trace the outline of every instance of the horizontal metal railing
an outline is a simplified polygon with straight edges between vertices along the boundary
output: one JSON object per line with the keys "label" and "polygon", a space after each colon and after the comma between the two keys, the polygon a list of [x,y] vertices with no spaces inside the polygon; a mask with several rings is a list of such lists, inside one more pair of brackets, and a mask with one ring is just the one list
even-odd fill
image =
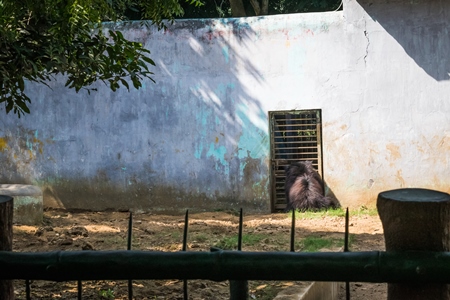
{"label": "horizontal metal railing", "polygon": [[407,283],[419,282],[450,283],[450,252],[404,252],[398,253],[374,251],[370,252],[350,252],[338,253],[334,252],[316,253],[272,252],[247,252],[218,250],[211,252],[172,252],[126,251],[66,251],[30,253],[0,251],[0,279],[29,279],[59,281],[82,280],[175,279],[199,279],[219,281],[228,280],[286,280],[309,281],[341,281]]}

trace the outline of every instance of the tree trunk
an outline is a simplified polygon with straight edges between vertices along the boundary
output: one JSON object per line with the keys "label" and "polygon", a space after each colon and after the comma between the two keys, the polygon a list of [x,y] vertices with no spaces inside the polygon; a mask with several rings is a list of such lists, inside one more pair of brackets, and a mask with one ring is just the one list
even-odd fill
{"label": "tree trunk", "polygon": [[256,16],[260,15],[261,13],[261,8],[258,0],[250,0],[250,2],[254,10]]}
{"label": "tree trunk", "polygon": [[261,11],[261,15],[268,15],[268,12],[269,0],[262,0]]}
{"label": "tree trunk", "polygon": [[[378,211],[383,227],[386,247],[386,251],[445,251],[449,251],[450,247],[450,195],[445,193],[423,189],[399,189],[380,193],[378,197],[377,204]],[[429,299],[450,299],[449,289],[447,284],[388,284],[388,300],[393,300],[406,299],[410,300]]]}
{"label": "tree trunk", "polygon": [[[0,251],[12,251],[12,239],[13,233],[12,229],[13,213],[13,199],[12,197],[0,195]],[[14,295],[13,284],[12,280],[0,280],[0,299],[5,300],[14,300]]]}
{"label": "tree trunk", "polygon": [[250,2],[255,12],[255,14],[256,16],[261,15],[267,15],[268,13],[268,8],[269,0],[262,0],[260,4],[259,0],[250,0]]}
{"label": "tree trunk", "polygon": [[246,13],[245,8],[243,4],[243,0],[230,0],[230,5],[233,17],[245,17],[246,15]]}

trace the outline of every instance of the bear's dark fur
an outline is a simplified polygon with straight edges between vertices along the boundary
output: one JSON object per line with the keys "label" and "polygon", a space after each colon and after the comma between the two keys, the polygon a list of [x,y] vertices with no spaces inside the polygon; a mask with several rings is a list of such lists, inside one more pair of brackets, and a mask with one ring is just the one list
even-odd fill
{"label": "bear's dark fur", "polygon": [[314,168],[311,161],[305,161],[303,162],[296,162],[287,167],[285,171],[286,175],[285,190],[286,194],[287,206],[286,210],[296,209],[301,211],[312,210],[317,210],[330,208],[337,208],[341,206],[336,199],[324,196],[323,187],[323,182],[320,176]]}

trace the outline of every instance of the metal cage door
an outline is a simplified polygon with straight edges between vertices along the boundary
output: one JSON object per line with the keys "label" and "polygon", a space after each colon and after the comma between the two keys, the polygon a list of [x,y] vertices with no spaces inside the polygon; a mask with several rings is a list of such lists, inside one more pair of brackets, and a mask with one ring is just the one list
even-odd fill
{"label": "metal cage door", "polygon": [[286,111],[277,111],[269,112],[271,141],[271,185],[272,189],[271,198],[272,211],[280,211],[285,210],[287,203],[286,203],[284,186],[285,180],[285,167],[293,162],[300,161],[311,161],[318,172],[322,175],[321,127],[321,109],[316,110]]}

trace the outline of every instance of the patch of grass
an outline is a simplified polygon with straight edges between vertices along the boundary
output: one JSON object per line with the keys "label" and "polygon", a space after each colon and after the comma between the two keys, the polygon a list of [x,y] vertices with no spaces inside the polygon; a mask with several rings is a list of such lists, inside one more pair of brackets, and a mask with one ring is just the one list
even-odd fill
{"label": "patch of grass", "polygon": [[119,235],[107,235],[109,236],[105,236],[103,240],[105,245],[112,245],[115,247],[122,247],[120,248],[126,247],[127,243],[127,238]]}
{"label": "patch of grass", "polygon": [[[326,217],[340,217],[344,218],[346,213],[346,209],[342,208],[332,209],[316,211],[307,211],[303,212],[297,211],[295,213],[297,218],[301,218],[312,219]],[[367,208],[366,206],[362,206],[357,209],[349,209],[350,216],[365,216],[363,215],[372,216],[377,216],[378,212],[376,208]],[[292,218],[292,212],[289,212],[287,217]]]}
{"label": "patch of grass", "polygon": [[[296,217],[297,218],[303,218],[310,219],[321,218],[325,216],[332,217],[345,217],[345,210],[341,208],[337,208],[339,209],[332,209],[316,211],[304,211],[306,212],[295,211]],[[287,213],[290,219],[292,216],[292,212]]]}
{"label": "patch of grass", "polygon": [[349,210],[350,214],[350,216],[360,216],[364,215],[373,216],[378,216],[378,212],[376,208],[377,207],[369,208],[365,206],[362,206],[355,210]]}
{"label": "patch of grass", "polygon": [[197,234],[193,235],[192,240],[195,240],[197,242],[204,243],[202,242],[207,242],[210,238],[207,234],[201,233],[195,233]]}
{"label": "patch of grass", "polygon": [[[238,236],[233,236],[229,237],[225,237],[218,241],[214,246],[215,247],[225,250],[233,250],[237,249],[238,241]],[[243,247],[248,246],[253,246],[265,239],[269,238],[269,236],[264,234],[243,234],[242,239],[242,243]]]}
{"label": "patch of grass", "polygon": [[169,229],[171,230],[167,230],[156,233],[155,235],[158,239],[162,239],[169,238],[175,240],[179,240],[181,241],[183,235],[182,231],[173,229]]}
{"label": "patch of grass", "polygon": [[331,248],[333,244],[334,241],[331,239],[325,239],[320,237],[314,236],[310,236],[305,238],[298,243],[300,248],[302,252],[316,252],[321,249],[326,248]]}
{"label": "patch of grass", "polygon": [[99,297],[102,299],[115,299],[114,291],[110,289],[106,289],[108,290],[103,290],[99,291]]}
{"label": "patch of grass", "polygon": [[[332,238],[325,238],[318,236],[311,235],[307,237],[296,243],[297,248],[298,248],[303,252],[317,252],[320,250],[325,248],[328,249],[336,248],[336,247],[340,248],[344,246],[344,238],[340,239]],[[354,235],[350,234],[349,237],[349,247],[351,246],[354,240]]]}
{"label": "patch of grass", "polygon": [[[353,244],[355,240],[355,235],[353,234],[349,234],[349,242],[348,240],[349,248],[353,245]],[[337,242],[336,246],[340,247],[344,247],[344,237],[343,239],[339,239]]]}

